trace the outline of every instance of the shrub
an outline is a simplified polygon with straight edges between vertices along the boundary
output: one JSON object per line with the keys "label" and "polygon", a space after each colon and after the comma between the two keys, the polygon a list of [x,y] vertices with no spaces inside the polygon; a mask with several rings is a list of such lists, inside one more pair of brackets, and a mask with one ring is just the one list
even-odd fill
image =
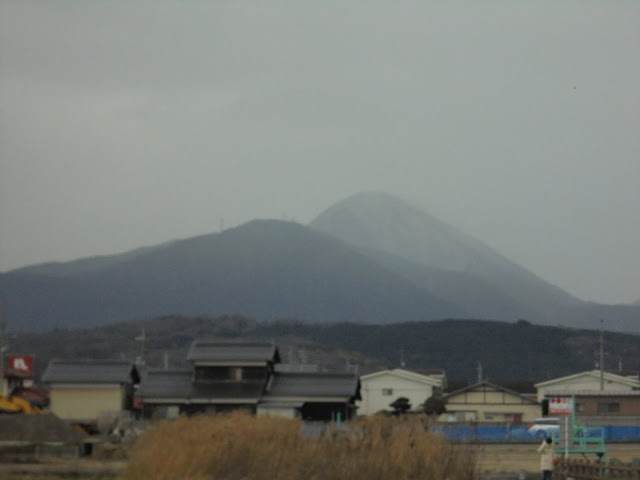
{"label": "shrub", "polygon": [[423,418],[365,418],[350,422],[344,429],[330,428],[318,437],[310,438],[303,434],[300,421],[271,417],[256,417],[240,412],[226,415],[193,417],[161,422],[140,436],[132,448],[129,464],[124,474],[125,480],[171,480],[176,479],[207,480],[290,480],[294,479],[317,480],[386,480],[477,479],[476,458],[470,449],[464,446],[451,444],[430,432]]}

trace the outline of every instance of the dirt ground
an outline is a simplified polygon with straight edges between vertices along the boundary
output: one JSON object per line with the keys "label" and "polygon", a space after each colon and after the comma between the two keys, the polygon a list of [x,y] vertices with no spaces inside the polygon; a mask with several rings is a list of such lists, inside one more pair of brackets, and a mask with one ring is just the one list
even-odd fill
{"label": "dirt ground", "polygon": [[[499,472],[510,473],[518,472],[522,470],[529,472],[537,472],[539,469],[539,455],[536,450],[537,444],[486,444],[477,446],[479,456],[480,472],[490,472],[495,473]],[[607,455],[609,459],[617,459],[624,463],[630,463],[635,458],[640,458],[640,444],[609,444],[607,447]],[[595,458],[592,454],[588,459]]]}
{"label": "dirt ground", "polygon": [[0,463],[0,479],[9,478],[45,478],[54,479],[58,478],[97,479],[110,479],[117,478],[124,470],[127,464],[126,460],[98,460],[86,458],[63,458],[50,457],[46,458],[42,458],[40,463]]}
{"label": "dirt ground", "polygon": [[[0,464],[0,478],[40,478],[40,474],[49,478],[64,478],[68,475],[77,478],[97,478],[112,479],[117,478],[126,466],[126,461],[121,460],[99,461],[91,459],[58,459],[52,458],[39,464]],[[536,451],[537,444],[484,444],[475,446],[479,456],[479,471],[494,473],[516,473],[521,471],[534,472],[539,471],[539,455]],[[640,444],[609,444],[607,448],[608,459],[616,459],[628,464],[636,458],[640,458]]]}

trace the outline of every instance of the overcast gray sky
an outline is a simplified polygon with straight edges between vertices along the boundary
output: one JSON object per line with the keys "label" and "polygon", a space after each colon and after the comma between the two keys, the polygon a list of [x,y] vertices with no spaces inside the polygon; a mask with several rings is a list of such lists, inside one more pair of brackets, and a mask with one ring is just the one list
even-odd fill
{"label": "overcast gray sky", "polygon": [[603,302],[632,302],[640,297],[640,2],[571,1],[289,2],[0,1],[0,272],[30,263],[112,253],[235,226],[255,218],[289,218],[305,224],[334,203],[356,192],[375,190],[398,195],[473,236],[547,280],[584,299]]}

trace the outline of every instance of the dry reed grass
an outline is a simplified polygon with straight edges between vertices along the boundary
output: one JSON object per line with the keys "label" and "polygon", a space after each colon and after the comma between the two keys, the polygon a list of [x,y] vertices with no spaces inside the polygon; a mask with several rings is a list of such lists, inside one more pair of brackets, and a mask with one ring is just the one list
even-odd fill
{"label": "dry reed grass", "polygon": [[141,436],[132,447],[129,464],[124,474],[125,480],[168,480],[179,479],[202,480],[361,480],[469,480],[477,478],[476,457],[470,449],[462,445],[454,445],[430,433],[425,419],[387,418],[365,418],[350,422],[344,430],[330,429],[318,438],[308,438],[301,432],[301,421],[270,417],[255,417],[242,412],[227,415],[203,416],[159,423]]}

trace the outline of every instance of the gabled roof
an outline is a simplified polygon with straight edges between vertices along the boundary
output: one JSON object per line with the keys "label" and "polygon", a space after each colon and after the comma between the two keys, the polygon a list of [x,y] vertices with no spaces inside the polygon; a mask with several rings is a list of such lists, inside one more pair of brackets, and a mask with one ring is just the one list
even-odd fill
{"label": "gabled roof", "polygon": [[479,390],[482,388],[488,388],[492,390],[492,391],[503,392],[519,398],[523,400],[524,402],[534,404],[538,404],[538,402],[526,395],[521,394],[517,392],[495,384],[491,383],[487,381],[484,381],[468,386],[464,388],[448,393],[444,396],[447,399],[459,395],[463,393]]}
{"label": "gabled roof", "polygon": [[195,340],[192,344],[187,355],[187,360],[195,364],[220,365],[247,365],[266,364],[270,362],[276,363],[281,361],[278,350],[276,346],[270,343],[250,343],[224,342],[213,340]]}
{"label": "gabled roof", "polygon": [[262,399],[268,402],[276,402],[280,399],[287,398],[293,398],[304,399],[309,402],[318,401],[328,398],[339,398],[346,402],[350,399],[360,399],[360,383],[358,377],[352,373],[302,372],[275,372],[268,392]]}
{"label": "gabled roof", "polygon": [[[584,377],[588,377],[600,380],[600,370],[594,369],[596,370],[587,371],[541,382],[533,385],[538,389],[564,383]],[[612,382],[630,386],[628,387],[640,387],[640,379],[631,377],[619,375],[604,371],[603,374],[605,381]]]}
{"label": "gabled roof", "polygon": [[43,383],[74,383],[109,384],[138,383],[140,379],[136,367],[131,363],[126,361],[104,360],[82,360],[78,361],[62,360],[51,360],[44,373],[42,379]]}
{"label": "gabled roof", "polygon": [[421,383],[426,385],[438,387],[441,386],[441,381],[437,378],[435,376],[425,375],[402,369],[394,369],[392,370],[385,370],[362,376],[361,379],[363,383],[369,380],[389,375],[404,379]]}

